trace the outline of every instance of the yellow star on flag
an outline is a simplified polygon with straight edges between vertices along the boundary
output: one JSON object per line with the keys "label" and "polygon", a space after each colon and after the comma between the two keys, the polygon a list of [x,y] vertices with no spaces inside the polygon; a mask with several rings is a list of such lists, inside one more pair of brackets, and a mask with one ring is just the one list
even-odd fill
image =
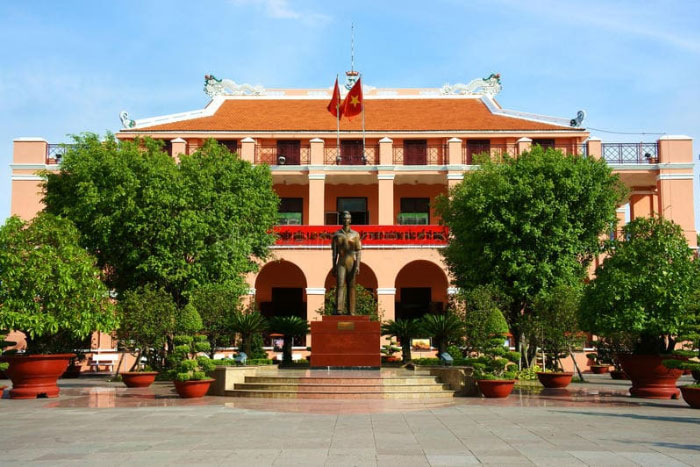
{"label": "yellow star on flag", "polygon": [[359,97],[357,96],[351,96],[351,99],[350,104],[354,106],[359,105]]}

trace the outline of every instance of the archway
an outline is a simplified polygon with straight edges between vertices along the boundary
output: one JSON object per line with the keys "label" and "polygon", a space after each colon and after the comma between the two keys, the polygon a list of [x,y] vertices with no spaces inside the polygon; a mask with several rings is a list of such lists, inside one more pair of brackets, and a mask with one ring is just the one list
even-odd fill
{"label": "archway", "polygon": [[447,295],[448,281],[446,274],[439,265],[425,260],[416,260],[405,265],[398,273],[395,282],[396,294],[395,319],[410,319],[419,318],[430,312],[440,312],[446,308],[448,299]]}
{"label": "archway", "polygon": [[[377,292],[378,283],[376,275],[372,269],[366,263],[362,263],[361,268],[356,280],[356,283],[369,291],[373,295],[375,302],[377,299]],[[336,278],[330,269],[325,278],[324,286],[327,292],[336,286]]]}

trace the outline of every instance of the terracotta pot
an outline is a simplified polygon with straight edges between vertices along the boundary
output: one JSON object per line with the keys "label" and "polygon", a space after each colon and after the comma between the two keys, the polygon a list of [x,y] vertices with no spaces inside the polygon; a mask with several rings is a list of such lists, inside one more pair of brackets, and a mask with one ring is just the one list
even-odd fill
{"label": "terracotta pot", "polygon": [[183,398],[199,398],[205,395],[214,379],[207,379],[203,380],[181,381],[173,381],[177,393]]}
{"label": "terracotta pot", "polygon": [[477,380],[477,383],[482,394],[487,398],[506,398],[512,391],[514,386],[515,380]]}
{"label": "terracotta pot", "polygon": [[610,372],[611,378],[615,380],[628,380],[629,378],[627,374],[624,371],[620,370],[613,370],[611,371]]}
{"label": "terracotta pot", "polygon": [[691,408],[700,409],[700,387],[681,386],[680,389],[682,396],[685,401]]}
{"label": "terracotta pot", "polygon": [[687,358],[674,356],[644,355],[621,354],[618,358],[625,372],[633,383],[629,393],[634,397],[658,399],[677,399],[681,393],[676,386],[676,382],[683,372],[681,369],[668,369],[662,363],[663,360],[673,358],[687,360]]}
{"label": "terracotta pot", "polygon": [[121,373],[122,380],[127,387],[132,388],[140,388],[149,387],[154,381],[159,372],[147,372],[125,372]]}
{"label": "terracotta pot", "polygon": [[545,388],[556,389],[564,388],[568,386],[571,382],[573,376],[573,372],[537,372],[537,375],[540,382]]}
{"label": "terracotta pot", "polygon": [[591,368],[590,366],[591,370],[594,374],[603,374],[608,373],[609,369],[609,365],[592,365]]}
{"label": "terracotta pot", "polygon": [[9,363],[7,373],[14,386],[10,391],[10,398],[17,399],[30,399],[40,397],[59,397],[59,388],[56,383],[58,379],[66,370],[71,359],[75,357],[75,354],[39,354],[37,355],[4,355],[1,360]]}

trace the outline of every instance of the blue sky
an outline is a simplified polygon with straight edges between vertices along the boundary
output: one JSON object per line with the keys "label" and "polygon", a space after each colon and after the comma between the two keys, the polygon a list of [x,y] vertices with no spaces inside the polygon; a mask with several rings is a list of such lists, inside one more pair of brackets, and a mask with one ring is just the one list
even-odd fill
{"label": "blue sky", "polygon": [[616,134],[601,131],[683,134],[700,139],[700,1],[590,1],[583,2],[498,0],[470,1],[361,1],[345,2],[273,0],[127,1],[116,2],[64,1],[0,2],[0,221],[9,215],[10,171],[13,138],[38,135],[52,142],[68,142],[66,135],[88,131],[101,133],[120,129],[118,111],[125,110],[135,119],[202,108],[209,100],[202,90],[204,73],[267,87],[327,87],[350,66],[350,23],[355,23],[355,68],[362,71],[366,84],[379,87],[439,87],[446,83],[466,82],[498,71],[504,87],[497,99],[505,108],[571,118],[579,108],[587,111],[586,127],[605,141],[654,141],[658,135]]}

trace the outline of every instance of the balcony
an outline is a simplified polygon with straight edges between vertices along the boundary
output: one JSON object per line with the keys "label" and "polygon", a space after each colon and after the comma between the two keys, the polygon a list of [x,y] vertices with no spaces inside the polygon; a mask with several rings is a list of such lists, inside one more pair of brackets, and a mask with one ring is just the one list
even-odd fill
{"label": "balcony", "polygon": [[635,164],[658,163],[658,143],[602,143],[602,158],[607,162],[611,164]]}
{"label": "balcony", "polygon": [[[448,227],[436,225],[413,226],[405,225],[382,226],[376,225],[353,225],[352,228],[359,233],[364,247],[369,246],[426,246],[439,247],[447,245],[449,233]],[[274,231],[277,235],[276,247],[310,247],[329,246],[333,235],[341,226],[299,226],[281,225],[275,227]]]}
{"label": "balcony", "polygon": [[308,146],[296,147],[298,151],[294,150],[284,153],[287,151],[280,151],[278,146],[274,145],[271,146],[255,145],[254,162],[256,164],[281,165],[308,165],[310,162],[310,149]]}
{"label": "balcony", "polygon": [[445,145],[427,145],[417,151],[407,152],[405,147],[397,146],[393,148],[393,164],[398,165],[444,165],[447,161],[447,150]]}
{"label": "balcony", "polygon": [[324,148],[324,165],[377,165],[379,158],[379,145],[366,145],[363,154],[361,148],[343,148],[342,145],[340,149],[336,146]]}
{"label": "balcony", "polygon": [[48,165],[53,165],[60,164],[66,152],[75,145],[69,144],[48,144],[46,153],[45,162]]}
{"label": "balcony", "polygon": [[515,157],[518,153],[518,149],[516,144],[492,144],[486,143],[468,144],[462,148],[462,160],[464,165],[473,165],[478,162],[478,157],[483,154],[488,155],[493,162],[501,162],[507,157]]}

